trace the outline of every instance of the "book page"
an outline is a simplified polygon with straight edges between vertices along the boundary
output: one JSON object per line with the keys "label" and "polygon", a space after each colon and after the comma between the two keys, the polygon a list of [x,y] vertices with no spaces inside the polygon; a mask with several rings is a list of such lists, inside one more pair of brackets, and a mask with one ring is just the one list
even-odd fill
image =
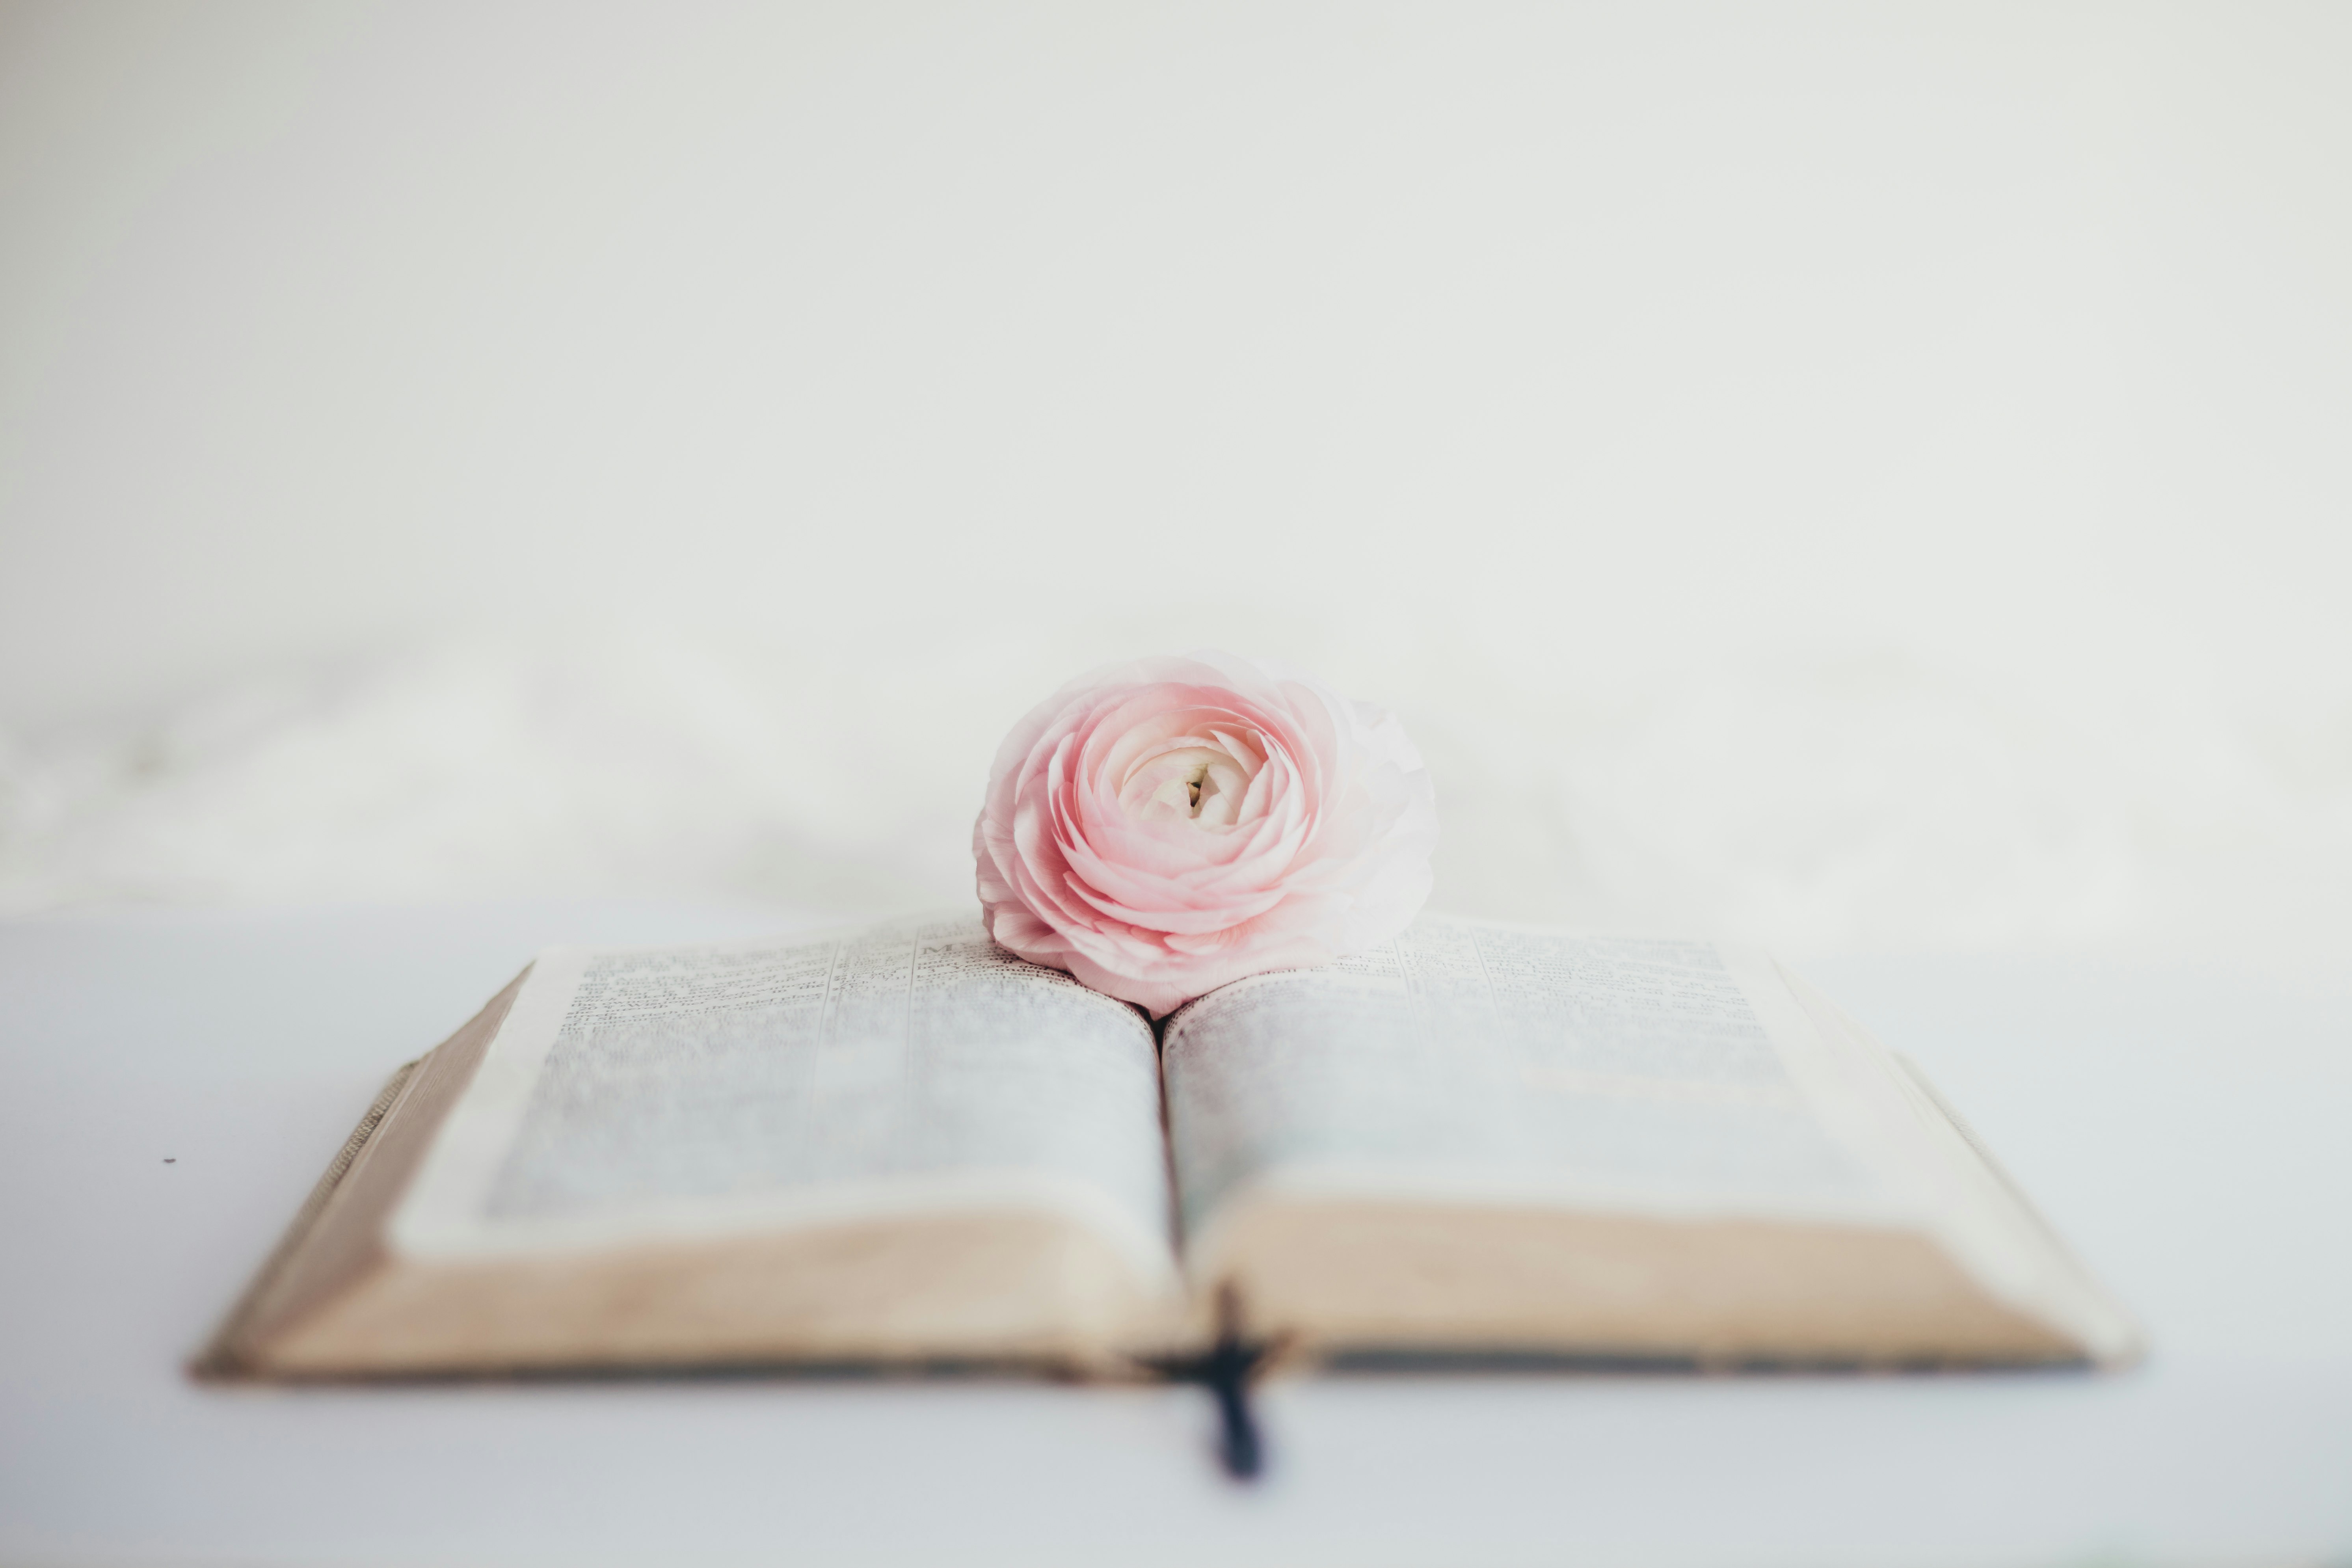
{"label": "book page", "polygon": [[974,917],[908,921],[816,938],[654,950],[560,950],[542,955],[392,1226],[395,1244],[414,1253],[469,1253],[588,1245],[945,1207],[1042,1204],[1077,1213],[1115,1237],[1150,1277],[1170,1274],[1169,1207],[1152,1032],[1135,1010],[996,949]]}
{"label": "book page", "polygon": [[1424,915],[1391,945],[1318,969],[1263,976],[1222,989],[1179,1012],[1167,1027],[1162,1059],[1186,1237],[1196,1241],[1229,1195],[1261,1184],[1360,1194],[1566,1203],[1682,1211],[1890,1219],[1914,1205],[1853,1107],[1840,1108],[1816,1039],[1765,960],[1708,942],[1577,935]]}

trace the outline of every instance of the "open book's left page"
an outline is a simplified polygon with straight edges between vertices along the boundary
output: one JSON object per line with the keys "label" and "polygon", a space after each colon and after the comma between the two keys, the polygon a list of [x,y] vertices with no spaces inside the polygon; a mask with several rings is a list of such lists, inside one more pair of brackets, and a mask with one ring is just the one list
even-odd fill
{"label": "open book's left page", "polygon": [[939,918],[794,939],[651,950],[551,950],[535,962],[382,1229],[381,1261],[365,1280],[285,1337],[294,1362],[413,1365],[1024,1356],[1086,1359],[1142,1336],[1178,1293],[1153,1035],[1136,1010],[995,950],[973,918]]}
{"label": "open book's left page", "polygon": [[1137,1011],[995,949],[975,920],[941,918],[782,942],[619,951],[557,950],[542,954],[393,1225],[395,1244],[415,1254],[569,1247],[644,1236],[738,1231],[810,1218],[1028,1203],[1067,1207],[1118,1238],[1143,1269],[1171,1268],[1168,1199],[1152,1032]]}

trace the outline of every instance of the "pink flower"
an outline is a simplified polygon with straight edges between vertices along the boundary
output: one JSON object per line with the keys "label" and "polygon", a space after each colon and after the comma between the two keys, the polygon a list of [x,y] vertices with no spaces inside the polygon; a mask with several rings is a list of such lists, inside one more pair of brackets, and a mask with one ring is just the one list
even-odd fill
{"label": "pink flower", "polygon": [[1417,750],[1386,710],[1342,699],[1303,673],[1219,652],[1115,664],[1078,679],[1037,707],[1011,731],[998,752],[974,835],[978,889],[989,931],[1003,947],[1161,1016],[1202,993],[1250,973],[1314,965],[1388,941],[1403,929],[1428,897],[1436,826],[1433,792]]}

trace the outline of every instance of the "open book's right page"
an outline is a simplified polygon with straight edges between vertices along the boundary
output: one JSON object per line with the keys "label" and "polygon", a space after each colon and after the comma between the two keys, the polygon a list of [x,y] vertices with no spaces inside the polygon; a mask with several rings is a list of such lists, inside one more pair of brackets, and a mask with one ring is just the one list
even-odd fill
{"label": "open book's right page", "polygon": [[[1392,944],[1319,969],[1265,975],[1223,988],[1182,1010],[1166,1029],[1163,1070],[1188,1267],[1197,1285],[1241,1270],[1249,1218],[1275,1205],[1323,1205],[1305,1245],[1343,1232],[1346,1214],[1452,1212],[1454,1252],[1423,1259],[1420,1271],[1494,1272],[1470,1256],[1463,1215],[1484,1215],[1504,1250],[1616,1246],[1627,1224],[1728,1256],[1757,1236],[1922,1237],[1988,1297],[2094,1358],[2126,1354],[2132,1332],[1991,1167],[1889,1055],[1759,952],[1702,942],[1585,935],[1425,915]],[[1761,1274],[1853,1269],[1853,1248],[1810,1257],[1795,1240]],[[1617,1232],[1529,1229],[1544,1214],[1612,1217]]]}

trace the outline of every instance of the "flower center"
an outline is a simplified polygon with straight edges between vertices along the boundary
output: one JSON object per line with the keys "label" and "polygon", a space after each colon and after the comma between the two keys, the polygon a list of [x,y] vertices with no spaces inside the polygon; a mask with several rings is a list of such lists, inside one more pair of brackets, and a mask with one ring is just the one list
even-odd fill
{"label": "flower center", "polygon": [[1225,747],[1187,736],[1141,762],[1129,776],[1120,793],[1129,809],[1144,816],[1171,816],[1201,827],[1223,827],[1233,825],[1244,805],[1256,757],[1251,754],[1246,761]]}
{"label": "flower center", "polygon": [[1196,817],[1200,815],[1204,796],[1213,796],[1221,793],[1220,785],[1206,763],[1198,765],[1182,780],[1186,794],[1188,809]]}
{"label": "flower center", "polygon": [[1224,816],[1216,810],[1223,792],[1223,785],[1209,760],[1187,759],[1189,765],[1162,776],[1149,797],[1153,803],[1181,810],[1195,820],[1201,819],[1205,805],[1213,816]]}

